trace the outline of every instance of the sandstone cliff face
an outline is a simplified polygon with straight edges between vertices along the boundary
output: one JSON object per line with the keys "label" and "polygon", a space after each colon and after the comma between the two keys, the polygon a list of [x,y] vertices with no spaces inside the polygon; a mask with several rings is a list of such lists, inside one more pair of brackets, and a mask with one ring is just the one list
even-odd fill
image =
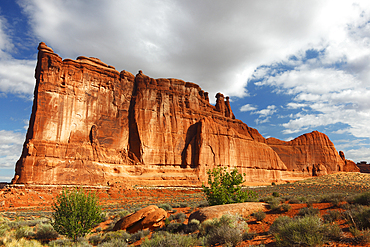
{"label": "sandstone cliff face", "polygon": [[267,144],[272,147],[290,171],[296,171],[304,173],[314,176],[337,172],[344,171],[345,163],[336,150],[333,144],[326,135],[317,131],[313,131],[313,132],[302,135],[288,142],[283,141],[273,138],[267,138]]}
{"label": "sandstone cliff face", "polygon": [[[286,145],[285,141],[278,145],[271,140],[266,141],[257,131],[236,119],[231,109],[228,98],[219,93],[215,107],[210,104],[208,94],[196,84],[175,79],[154,79],[145,75],[140,71],[136,76],[126,71],[119,72],[96,58],[79,57],[75,60],[67,59],[63,60],[48,47],[44,43],[40,43],[35,77],[36,83],[32,113],[28,131],[22,154],[16,166],[16,174],[12,183],[39,184],[73,184],[102,185],[119,180],[134,184],[159,185],[200,185],[205,179],[207,169],[220,165],[235,167],[247,174],[246,181],[276,181],[292,173],[287,170],[302,170],[311,164],[317,174],[343,170],[343,161],[336,152],[330,140],[319,135],[313,135],[304,142],[296,141]],[[288,158],[292,153],[295,158]]]}

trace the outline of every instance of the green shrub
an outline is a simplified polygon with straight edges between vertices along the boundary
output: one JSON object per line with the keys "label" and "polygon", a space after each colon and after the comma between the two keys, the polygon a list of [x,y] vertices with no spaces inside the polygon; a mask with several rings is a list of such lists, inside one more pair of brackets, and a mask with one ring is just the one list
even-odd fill
{"label": "green shrub", "polygon": [[280,197],[280,194],[277,192],[273,192],[272,195],[274,197]]}
{"label": "green shrub", "polygon": [[131,235],[129,239],[129,241],[133,243],[139,240],[144,237],[149,235],[150,233],[150,231],[148,230],[141,230],[137,232],[132,234]]}
{"label": "green shrub", "polygon": [[52,224],[55,230],[60,234],[65,235],[72,239],[76,242],[78,237],[82,237],[89,233],[96,224],[101,222],[101,215],[102,213],[101,208],[98,204],[98,200],[95,194],[87,193],[81,189],[75,189],[72,191],[67,190],[63,190],[61,194],[57,196],[56,200],[53,204],[52,207],[54,211],[52,214],[53,220]]}
{"label": "green shrub", "polygon": [[159,232],[153,234],[151,239],[146,239],[142,242],[141,247],[186,247],[197,246],[201,245],[200,241],[190,235],[172,234],[170,234],[166,232]]}
{"label": "green shrub", "polygon": [[50,242],[49,242],[48,246],[53,247],[93,247],[89,243],[85,238],[78,238],[76,242],[73,241],[68,239],[62,239],[54,240]]}
{"label": "green shrub", "polygon": [[163,209],[167,211],[171,211],[174,209],[167,203],[162,203],[164,204],[159,204],[158,207]]}
{"label": "green shrub", "polygon": [[50,224],[44,224],[42,223],[36,226],[36,232],[34,236],[34,238],[41,241],[42,242],[47,242],[51,240],[55,240],[59,235],[54,229],[52,225]]}
{"label": "green shrub", "polygon": [[6,232],[10,230],[10,227],[5,223],[1,224],[0,225],[0,237],[4,237],[6,233]]}
{"label": "green shrub", "polygon": [[333,206],[337,207],[339,206],[341,202],[345,201],[345,195],[338,193],[334,193],[332,194],[326,195],[321,198],[320,202],[325,203],[331,203]]}
{"label": "green shrub", "polygon": [[260,210],[257,212],[253,213],[253,217],[257,220],[255,221],[263,221],[265,219],[266,215],[266,213],[261,210]]}
{"label": "green shrub", "polygon": [[302,203],[298,198],[294,198],[294,197],[290,199],[289,199],[288,203],[291,204],[298,204]]}
{"label": "green shrub", "polygon": [[341,237],[342,233],[338,225],[324,224],[321,219],[317,216],[308,216],[300,218],[290,219],[292,218],[286,217],[280,217],[274,222],[270,228],[270,232],[275,236],[276,242],[278,246],[320,246],[330,240],[336,240]]}
{"label": "green shrub", "polygon": [[98,247],[124,247],[128,246],[127,242],[123,239],[112,239],[106,242],[104,242],[98,245]]}
{"label": "green shrub", "polygon": [[280,200],[273,198],[275,199],[270,200],[268,203],[268,205],[271,211],[275,211],[280,210]]}
{"label": "green shrub", "polygon": [[363,245],[368,244],[370,243],[370,229],[360,230],[354,227],[350,227],[349,229],[354,238],[355,242],[356,242]]}
{"label": "green shrub", "polygon": [[28,240],[24,238],[22,238],[18,240],[13,239],[9,242],[6,242],[6,247],[42,247],[43,245],[39,242],[35,240]]}
{"label": "green shrub", "polygon": [[200,226],[200,234],[205,237],[205,243],[207,246],[220,245],[235,246],[240,243],[243,239],[243,234],[249,230],[247,223],[243,219],[238,216],[232,215],[224,215],[219,219],[207,220],[203,222]]}
{"label": "green shrub", "polygon": [[341,213],[339,211],[335,210],[329,210],[328,209],[327,214],[323,215],[324,222],[327,223],[331,223],[341,218]]}
{"label": "green shrub", "polygon": [[208,185],[211,187],[206,187],[203,183],[202,187],[207,199],[209,205],[219,205],[251,201],[255,201],[257,198],[257,194],[252,191],[243,191],[240,185],[244,182],[243,177],[236,168],[230,173],[226,171],[226,167],[219,167],[207,171],[208,177]]}
{"label": "green shrub", "polygon": [[91,236],[88,240],[91,244],[96,245],[100,244],[101,242],[102,244],[103,238],[101,234],[99,234]]}
{"label": "green shrub", "polygon": [[16,239],[27,238],[32,238],[34,235],[33,229],[31,227],[27,226],[22,226],[18,228],[17,228],[15,232],[15,237]]}
{"label": "green shrub", "polygon": [[306,208],[301,208],[298,213],[299,216],[314,216],[319,214],[319,210],[318,208],[308,207],[304,207]]}
{"label": "green shrub", "polygon": [[175,220],[180,223],[183,223],[184,222],[186,218],[186,214],[182,212],[179,213],[171,215],[168,219],[169,219],[169,221]]}
{"label": "green shrub", "polygon": [[122,239],[126,241],[126,242],[130,239],[131,235],[124,230],[117,230],[119,231],[115,231],[106,233],[102,242],[108,242],[112,240],[113,239]]}
{"label": "green shrub", "polygon": [[285,204],[281,204],[280,207],[281,211],[286,212],[288,212],[291,208],[292,207],[288,204],[284,203]]}
{"label": "green shrub", "polygon": [[354,198],[353,202],[357,204],[366,205],[370,205],[370,191],[362,193]]}
{"label": "green shrub", "polygon": [[348,210],[345,213],[344,211],[344,216],[348,223],[349,224],[353,227],[354,227],[360,230],[369,229],[370,227],[370,208],[366,207],[359,207]]}

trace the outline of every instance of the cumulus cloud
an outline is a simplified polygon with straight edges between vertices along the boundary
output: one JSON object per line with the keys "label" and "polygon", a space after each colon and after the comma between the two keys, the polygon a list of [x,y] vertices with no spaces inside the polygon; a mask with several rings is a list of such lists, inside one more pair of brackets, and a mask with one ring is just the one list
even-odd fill
{"label": "cumulus cloud", "polygon": [[14,169],[15,164],[18,159],[19,159],[21,153],[23,142],[24,144],[25,137],[24,133],[17,132],[4,130],[0,130],[0,169]]}
{"label": "cumulus cloud", "polygon": [[268,122],[272,114],[273,114],[278,111],[277,110],[275,105],[268,105],[267,108],[257,111],[252,112],[252,114],[255,114],[259,115],[257,119],[255,120],[256,124],[260,124]]}
{"label": "cumulus cloud", "polygon": [[30,98],[33,92],[35,81],[33,77],[36,61],[30,60],[14,59],[11,55],[12,50],[14,47],[11,37],[7,34],[8,26],[6,19],[0,15],[0,92],[5,93],[12,93],[24,97]]}
{"label": "cumulus cloud", "polygon": [[[349,6],[349,12],[339,25],[334,25],[333,30],[329,32],[324,41],[316,44],[312,44],[293,56],[256,70],[254,77],[257,81],[255,86],[271,86],[276,93],[281,94],[291,95],[293,100],[285,106],[289,109],[300,109],[304,107],[300,112],[292,115],[290,120],[282,125],[285,129],[284,134],[296,133],[331,124],[341,123],[350,126],[344,130],[337,130],[337,134],[347,132],[356,137],[365,137],[370,138],[370,127],[368,123],[370,115],[370,103],[367,99],[370,95],[369,81],[370,75],[370,41],[369,37],[370,23],[370,11],[368,4],[365,8],[361,8],[362,4]],[[309,57],[308,52],[315,53],[315,56]]]}
{"label": "cumulus cloud", "polygon": [[140,68],[151,77],[174,77],[198,83],[213,95],[219,91],[231,96],[247,96],[245,87],[250,77],[259,65],[272,63],[284,59],[290,54],[294,54],[312,43],[320,43],[325,35],[334,32],[333,27],[346,21],[352,12],[351,4],[334,1],[288,1],[284,2],[270,1],[194,1],[167,0],[159,1],[100,1],[96,0],[86,1],[58,0],[54,1],[42,0],[21,0],[20,4],[29,18],[34,32],[40,40],[44,41],[64,57],[74,58],[80,54],[98,57],[120,70],[124,69],[136,73]]}
{"label": "cumulus cloud", "polygon": [[245,104],[247,105],[243,105],[240,109],[241,112],[253,111],[257,109],[256,107],[251,105],[252,104]]}

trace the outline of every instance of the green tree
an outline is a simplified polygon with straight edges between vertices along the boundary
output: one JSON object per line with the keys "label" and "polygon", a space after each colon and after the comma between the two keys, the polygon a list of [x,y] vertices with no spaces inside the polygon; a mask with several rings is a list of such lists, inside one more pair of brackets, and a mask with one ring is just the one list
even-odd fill
{"label": "green tree", "polygon": [[250,201],[254,201],[257,199],[257,195],[255,192],[247,190],[242,190],[241,184],[244,182],[242,174],[241,175],[235,167],[231,172],[232,173],[227,172],[226,168],[219,167],[207,171],[208,177],[208,183],[209,187],[202,185],[203,191],[205,194],[209,205],[221,205],[225,204],[238,203]]}
{"label": "green tree", "polygon": [[55,202],[53,203],[52,207],[54,211],[52,214],[53,220],[52,224],[54,228],[59,234],[64,235],[72,239],[76,242],[78,237],[82,237],[89,233],[94,226],[102,221],[102,211],[95,194],[90,192],[88,193],[81,189],[76,188],[70,192],[68,189],[63,190],[57,197]]}

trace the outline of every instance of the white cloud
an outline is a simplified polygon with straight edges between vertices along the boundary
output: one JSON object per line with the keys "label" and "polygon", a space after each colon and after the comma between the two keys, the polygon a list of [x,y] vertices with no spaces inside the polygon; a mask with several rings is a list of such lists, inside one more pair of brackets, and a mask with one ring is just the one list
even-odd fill
{"label": "white cloud", "polygon": [[302,108],[307,106],[307,104],[298,103],[292,102],[291,102],[287,104],[288,109],[295,109]]}
{"label": "white cloud", "polygon": [[28,16],[35,35],[64,57],[74,58],[79,55],[96,56],[120,70],[124,69],[136,73],[140,68],[151,77],[174,77],[198,83],[212,95],[219,91],[231,96],[247,96],[245,86],[256,68],[262,64],[271,64],[314,44],[324,43],[326,35],[330,35],[331,39],[338,38],[338,30],[359,11],[349,1],[288,1],[284,2],[270,1],[178,1],[174,0],[154,1],[147,0],[139,1],[103,1],[22,0],[21,5]]}
{"label": "white cloud", "polygon": [[35,79],[33,78],[36,61],[32,60],[24,60],[14,59],[10,54],[14,46],[12,42],[11,38],[7,33],[7,22],[4,17],[0,16],[0,92],[5,93],[11,93],[29,98],[31,98],[33,91],[35,83]]}
{"label": "white cloud", "polygon": [[240,108],[241,113],[242,112],[253,111],[257,109],[256,107],[255,107],[250,104],[247,104],[243,106]]}
{"label": "white cloud", "polygon": [[273,115],[276,111],[277,113],[276,106],[274,105],[268,105],[267,108],[257,111],[252,112],[251,114],[255,114],[259,115],[257,119],[255,121],[257,125],[260,124],[268,122],[270,119],[272,114]]}
{"label": "white cloud", "polygon": [[271,115],[277,111],[275,105],[270,105],[265,109],[261,109],[263,110],[253,112],[252,114],[256,114],[261,115],[258,117],[266,117],[270,115]]}
{"label": "white cloud", "polygon": [[16,161],[19,159],[21,153],[23,142],[24,144],[25,137],[24,133],[15,132],[11,131],[4,130],[0,130],[0,169],[14,169]]}

